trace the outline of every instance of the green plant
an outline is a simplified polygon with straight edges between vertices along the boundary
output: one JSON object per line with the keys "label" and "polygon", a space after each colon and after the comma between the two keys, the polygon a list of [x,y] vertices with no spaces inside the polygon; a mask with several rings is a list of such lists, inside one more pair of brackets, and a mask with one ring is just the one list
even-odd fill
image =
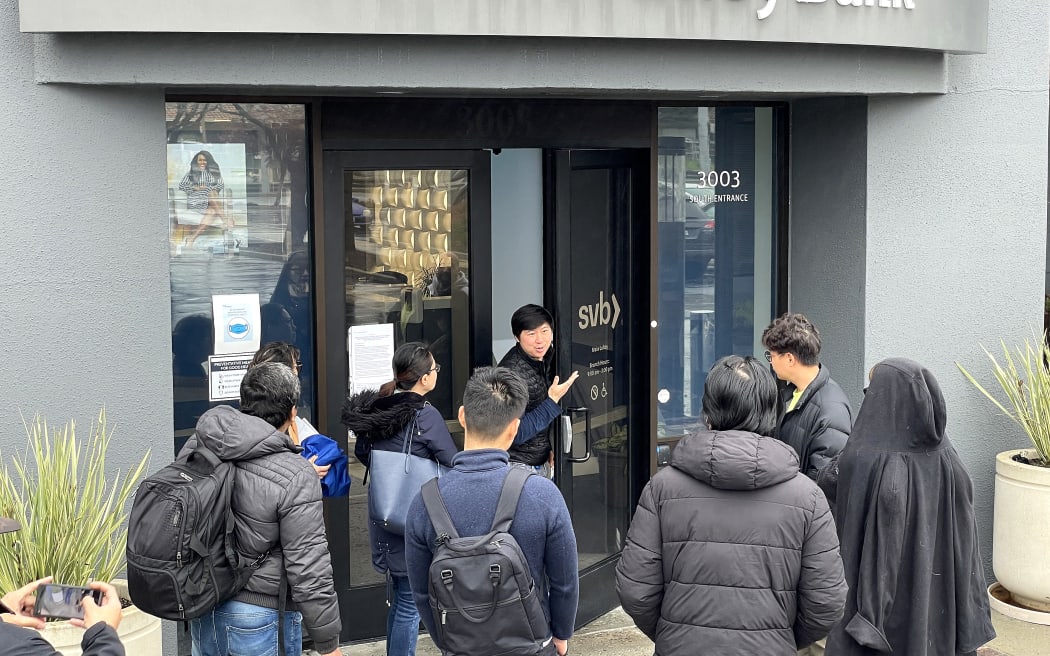
{"label": "green plant", "polygon": [[39,416],[24,424],[28,437],[27,451],[12,458],[13,474],[5,462],[0,470],[0,516],[19,518],[22,530],[0,536],[0,590],[13,590],[29,582],[52,574],[56,582],[83,586],[91,580],[109,581],[122,571],[125,563],[127,502],[146,468],[149,454],[123,476],[118,470],[112,479],[107,478],[106,457],[112,433],[107,427],[104,408],[93,424],[86,440],[77,440],[74,421],[54,430]]}
{"label": "green plant", "polygon": [[956,364],[967,379],[1008,417],[1022,428],[1036,450],[1041,461],[1032,463],[1050,467],[1050,368],[1046,365],[1050,360],[1050,349],[1044,336],[1041,341],[1025,339],[1023,347],[1018,347],[1012,352],[1005,342],[1001,342],[1003,350],[1003,363],[982,346],[993,365],[993,374],[1006,398],[1006,403],[1002,402],[977,381],[975,377],[958,362]]}

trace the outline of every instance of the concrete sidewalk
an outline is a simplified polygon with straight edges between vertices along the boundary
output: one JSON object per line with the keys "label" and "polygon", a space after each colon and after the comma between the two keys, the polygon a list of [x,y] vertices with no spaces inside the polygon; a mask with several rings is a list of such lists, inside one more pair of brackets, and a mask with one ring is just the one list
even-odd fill
{"label": "concrete sidewalk", "polygon": [[[628,616],[618,607],[579,630],[569,642],[569,653],[602,656],[636,656],[651,655],[653,651],[653,643],[637,630]],[[385,656],[385,641],[378,641],[346,646],[341,649],[344,656]],[[426,634],[421,634],[417,649],[417,656],[440,656],[440,653]]]}
{"label": "concrete sidewalk", "polygon": [[[637,630],[628,616],[618,607],[579,630],[570,642],[570,653],[600,656],[650,656],[653,652],[653,643]],[[998,637],[978,652],[979,656],[1040,656],[1050,653],[1050,626],[1037,625],[1012,619],[993,611],[992,616]],[[385,641],[381,640],[342,647],[343,656],[385,656]],[[417,656],[441,656],[439,652],[426,634],[421,634],[417,650]]]}

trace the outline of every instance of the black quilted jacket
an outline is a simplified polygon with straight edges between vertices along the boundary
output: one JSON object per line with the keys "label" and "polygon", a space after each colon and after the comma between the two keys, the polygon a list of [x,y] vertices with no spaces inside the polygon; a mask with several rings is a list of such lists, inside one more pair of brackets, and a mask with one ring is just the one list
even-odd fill
{"label": "black quilted jacket", "polygon": [[[499,366],[510,369],[520,376],[528,387],[529,399],[525,412],[531,411],[548,397],[548,389],[553,379],[551,364],[553,357],[553,350],[549,350],[543,361],[537,361],[523,352],[519,345],[515,345],[499,362]],[[520,462],[532,465],[540,465],[546,463],[551,449],[550,430],[546,428],[533,437],[508,449],[511,462]]]}
{"label": "black quilted jacket", "polygon": [[[817,377],[807,386],[794,410],[781,416],[774,436],[791,446],[799,456],[800,470],[810,478],[816,480],[818,474],[844,447],[851,430],[852,414],[848,399],[838,384],[832,379],[826,366],[821,365]],[[796,388],[790,383],[781,392],[781,407],[786,408]]]}

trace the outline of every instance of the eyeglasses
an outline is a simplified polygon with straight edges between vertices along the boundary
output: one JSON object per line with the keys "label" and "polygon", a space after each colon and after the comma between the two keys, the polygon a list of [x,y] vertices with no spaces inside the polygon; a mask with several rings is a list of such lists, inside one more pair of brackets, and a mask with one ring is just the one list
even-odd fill
{"label": "eyeglasses", "polygon": [[434,367],[427,372],[430,373],[439,373],[441,369],[441,365],[437,363],[435,363]]}
{"label": "eyeglasses", "polygon": [[300,359],[295,361],[296,369],[300,371],[301,371],[303,367],[303,363]]}
{"label": "eyeglasses", "polygon": [[765,350],[764,352],[764,356],[766,360],[768,363],[772,363],[772,359],[773,355],[770,350]]}

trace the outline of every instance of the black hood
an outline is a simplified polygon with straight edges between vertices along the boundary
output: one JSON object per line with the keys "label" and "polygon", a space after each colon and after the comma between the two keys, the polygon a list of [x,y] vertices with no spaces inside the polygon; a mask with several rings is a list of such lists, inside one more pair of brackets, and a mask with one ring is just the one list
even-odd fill
{"label": "black hood", "polygon": [[890,451],[925,451],[938,448],[945,442],[946,404],[937,381],[929,371],[914,361],[902,358],[890,358],[880,362],[873,368],[871,380],[852,432],[851,441],[863,442],[865,447]]}
{"label": "black hood", "polygon": [[422,395],[412,392],[402,392],[380,397],[378,389],[369,389],[348,397],[343,406],[341,418],[343,425],[353,432],[357,438],[370,442],[375,442],[397,434],[409,425],[418,412],[426,403]]}

